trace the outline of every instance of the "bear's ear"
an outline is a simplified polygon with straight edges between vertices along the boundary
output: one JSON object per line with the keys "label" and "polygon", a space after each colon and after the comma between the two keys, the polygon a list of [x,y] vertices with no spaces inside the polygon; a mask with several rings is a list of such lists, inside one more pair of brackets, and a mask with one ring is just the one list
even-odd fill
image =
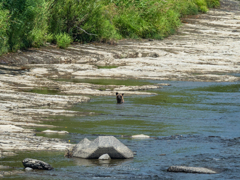
{"label": "bear's ear", "polygon": [[116,95],[118,95],[118,92],[116,92]]}
{"label": "bear's ear", "polygon": [[124,96],[124,93],[121,95]]}

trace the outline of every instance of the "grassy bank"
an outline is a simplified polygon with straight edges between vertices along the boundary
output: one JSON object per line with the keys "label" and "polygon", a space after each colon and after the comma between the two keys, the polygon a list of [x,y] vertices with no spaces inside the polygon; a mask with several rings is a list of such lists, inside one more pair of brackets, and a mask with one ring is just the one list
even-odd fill
{"label": "grassy bank", "polygon": [[180,25],[180,18],[185,15],[194,14],[201,12],[207,12],[209,8],[213,8],[219,6],[219,0],[130,0],[51,0],[20,0],[16,1],[8,0],[0,0],[0,55],[10,51],[16,51],[19,49],[25,49],[31,47],[39,47],[44,45],[48,42],[55,43],[61,48],[65,48],[73,41],[81,43],[95,41],[112,41],[124,38],[145,38],[162,39],[167,36],[173,34]]}

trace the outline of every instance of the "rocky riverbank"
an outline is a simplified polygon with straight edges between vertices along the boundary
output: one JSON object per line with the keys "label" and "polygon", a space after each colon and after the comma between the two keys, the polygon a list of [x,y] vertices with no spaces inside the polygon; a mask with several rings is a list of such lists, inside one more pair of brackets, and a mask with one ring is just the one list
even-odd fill
{"label": "rocky riverbank", "polygon": [[[91,99],[86,95],[109,95],[114,96],[117,90],[128,95],[138,95],[153,94],[141,90],[160,88],[166,84],[135,86],[111,85],[99,85],[87,83],[78,83],[52,80],[63,78],[79,79],[88,78],[120,78],[195,81],[239,81],[240,67],[240,57],[239,53],[240,45],[240,11],[238,10],[239,2],[223,0],[221,9],[214,9],[205,14],[183,18],[183,25],[175,35],[161,41],[148,39],[132,41],[126,40],[119,41],[117,45],[110,45],[98,43],[86,44],[75,44],[67,49],[58,49],[54,46],[50,45],[46,47],[38,49],[31,49],[5,55],[0,58],[0,150],[6,154],[5,152],[19,150],[63,150],[71,145],[58,139],[52,139],[35,136],[34,127],[53,127],[44,124],[44,121],[50,121],[49,116],[54,115],[89,115],[89,113],[65,110],[75,104],[87,102]],[[58,95],[48,95],[25,92],[38,88],[47,88],[58,91]]]}
{"label": "rocky riverbank", "polygon": [[[33,76],[53,78],[69,77],[74,78],[97,78],[101,77],[108,78],[127,78],[148,79],[171,80],[208,81],[238,81],[239,77],[234,75],[240,73],[239,68],[240,27],[240,21],[239,2],[224,0],[221,8],[212,10],[205,14],[183,18],[183,24],[176,34],[167,38],[162,41],[154,40],[141,40],[133,41],[125,40],[119,41],[117,45],[110,45],[98,43],[86,44],[76,44],[64,50],[51,46],[39,49],[31,49],[27,51],[20,51],[15,54],[9,54],[0,58],[1,64],[13,64],[21,66],[22,70],[28,70],[24,74],[29,76]],[[111,69],[103,69],[102,66],[109,66]]]}

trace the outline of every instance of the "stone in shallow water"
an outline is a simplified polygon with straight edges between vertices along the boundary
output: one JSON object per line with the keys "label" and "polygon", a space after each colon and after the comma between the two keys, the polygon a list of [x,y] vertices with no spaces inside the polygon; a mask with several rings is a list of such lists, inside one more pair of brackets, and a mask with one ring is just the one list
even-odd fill
{"label": "stone in shallow water", "polygon": [[12,167],[0,165],[0,170],[5,169],[10,169]]}
{"label": "stone in shallow water", "polygon": [[150,138],[150,136],[142,134],[138,134],[140,135],[133,135],[132,138],[141,139]]}
{"label": "stone in shallow water", "polygon": [[64,134],[68,134],[70,132],[66,131],[58,131],[50,130],[41,131],[44,133],[53,133]]}
{"label": "stone in shallow water", "polygon": [[170,167],[169,167],[167,171],[172,172],[180,172],[191,173],[195,173],[210,174],[215,174],[216,172],[212,170],[206,168],[200,167],[194,167],[178,166],[172,166]]}
{"label": "stone in shallow water", "polygon": [[90,141],[86,138],[84,139],[76,145],[73,149],[73,157],[77,157],[89,159],[98,159],[101,155],[106,154],[107,154],[113,159],[124,159],[133,158],[133,152],[126,146],[119,141],[119,140],[112,136],[99,136],[99,137],[94,140],[95,141]]}
{"label": "stone in shallow water", "polygon": [[2,155],[5,156],[16,156],[17,154],[13,152],[3,152]]}
{"label": "stone in shallow water", "polygon": [[46,170],[52,170],[53,168],[52,166],[47,163],[44,162],[39,160],[28,158],[27,158],[22,161],[22,162],[25,168],[29,167],[33,169]]}
{"label": "stone in shallow water", "polygon": [[102,155],[97,159],[102,160],[110,160],[111,158],[108,154],[104,154]]}
{"label": "stone in shallow water", "polygon": [[29,167],[27,167],[26,166],[25,171],[32,171],[33,169]]}

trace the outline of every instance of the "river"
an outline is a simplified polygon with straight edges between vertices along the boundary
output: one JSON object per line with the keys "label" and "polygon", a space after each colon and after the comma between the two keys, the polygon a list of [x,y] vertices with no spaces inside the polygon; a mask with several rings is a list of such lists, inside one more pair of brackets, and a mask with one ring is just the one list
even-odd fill
{"label": "river", "polygon": [[[121,104],[116,104],[115,98],[111,96],[92,97],[90,102],[79,104],[73,107],[71,110],[85,112],[95,112],[95,115],[85,116],[57,116],[53,117],[54,121],[47,122],[48,124],[60,126],[55,130],[67,130],[71,134],[63,135],[45,135],[39,132],[46,129],[38,127],[38,136],[45,136],[64,139],[73,143],[77,143],[81,140],[86,137],[92,140],[101,135],[112,135],[116,137],[136,154],[133,160],[112,160],[108,163],[102,163],[97,160],[86,160],[74,158],[65,158],[62,152],[23,152],[14,157],[7,157],[1,160],[2,165],[8,165],[22,171],[23,169],[21,162],[25,157],[40,159],[49,163],[55,168],[53,171],[32,171],[16,176],[4,177],[11,179],[126,179],[239,179],[240,161],[239,147],[240,143],[240,82],[232,82],[217,83],[211,82],[157,81],[149,80],[144,83],[154,84],[161,83],[170,83],[171,85],[158,90],[150,90],[158,95],[143,95],[125,96],[125,103]],[[173,173],[167,172],[167,168],[173,165],[179,165],[199,167],[205,167],[217,171],[217,174],[195,174]],[[149,135],[153,138],[147,139],[132,139],[128,136],[139,134]]]}

